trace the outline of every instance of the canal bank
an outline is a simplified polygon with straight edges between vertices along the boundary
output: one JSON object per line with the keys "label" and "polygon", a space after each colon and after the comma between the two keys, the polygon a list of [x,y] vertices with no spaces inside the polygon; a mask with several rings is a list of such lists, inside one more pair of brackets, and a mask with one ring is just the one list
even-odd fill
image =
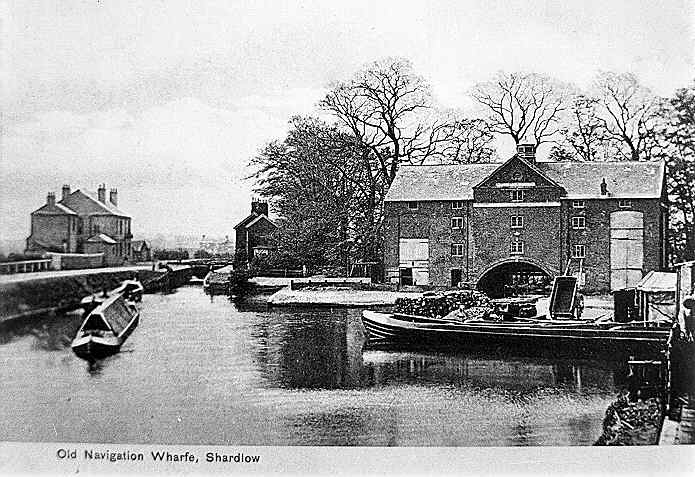
{"label": "canal bank", "polygon": [[148,291],[167,290],[187,282],[190,278],[190,267],[174,266],[153,270],[148,266],[96,269],[33,273],[4,276],[0,277],[0,322],[47,313],[66,311],[77,308],[82,298],[105,289],[111,290],[119,286],[121,282],[136,275]]}

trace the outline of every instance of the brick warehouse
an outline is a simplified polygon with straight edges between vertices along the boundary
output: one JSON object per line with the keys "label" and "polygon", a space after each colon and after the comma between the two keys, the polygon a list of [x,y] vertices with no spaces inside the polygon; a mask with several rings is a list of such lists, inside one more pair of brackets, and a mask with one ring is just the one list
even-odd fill
{"label": "brick warehouse", "polygon": [[518,145],[518,153],[504,163],[415,166],[402,166],[386,196],[384,227],[385,237],[384,258],[387,281],[407,285],[455,286],[461,282],[470,282],[494,296],[503,295],[505,286],[521,282],[547,283],[572,263],[571,272],[576,271],[580,261],[583,268],[581,280],[586,292],[607,292],[636,284],[648,270],[661,270],[666,265],[666,230],[668,222],[664,162],[535,162],[535,145]]}

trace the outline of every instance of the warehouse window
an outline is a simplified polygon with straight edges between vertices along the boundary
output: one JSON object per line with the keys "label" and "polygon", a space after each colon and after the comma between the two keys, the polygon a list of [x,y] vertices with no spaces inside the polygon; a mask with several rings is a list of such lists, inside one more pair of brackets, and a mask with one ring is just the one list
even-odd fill
{"label": "warehouse window", "polygon": [[582,209],[585,208],[585,201],[583,200],[573,200],[572,205],[573,208],[578,208]]}
{"label": "warehouse window", "polygon": [[623,200],[619,200],[619,207],[623,208],[627,208],[632,207],[632,203],[631,200],[627,199],[621,199]]}
{"label": "warehouse window", "polygon": [[523,216],[519,216],[515,215],[510,217],[511,227],[512,228],[523,228],[524,224]]}
{"label": "warehouse window", "polygon": [[586,251],[585,247],[586,246],[582,244],[578,244],[573,246],[572,253],[572,257],[575,258],[585,258]]}
{"label": "warehouse window", "polygon": [[520,240],[516,239],[511,242],[511,248],[510,250],[511,254],[516,254],[514,255],[523,254],[524,252],[524,242]]}
{"label": "warehouse window", "polygon": [[464,207],[464,201],[452,201],[451,206],[452,204],[452,209],[458,210],[459,209],[463,209]]}
{"label": "warehouse window", "polygon": [[576,230],[581,230],[586,228],[585,217],[581,216],[575,216],[571,218],[572,228]]}
{"label": "warehouse window", "polygon": [[464,256],[464,244],[460,243],[453,243],[451,247],[451,252],[452,256],[458,256],[456,257]]}
{"label": "warehouse window", "polygon": [[413,210],[418,210],[419,206],[418,202],[416,201],[411,201],[407,203],[407,205],[408,209]]}
{"label": "warehouse window", "polygon": [[459,229],[463,228],[463,217],[452,217],[451,220],[451,228],[454,229]]}
{"label": "warehouse window", "polygon": [[511,193],[511,200],[514,202],[522,202],[524,199],[524,191],[522,190],[512,190]]}

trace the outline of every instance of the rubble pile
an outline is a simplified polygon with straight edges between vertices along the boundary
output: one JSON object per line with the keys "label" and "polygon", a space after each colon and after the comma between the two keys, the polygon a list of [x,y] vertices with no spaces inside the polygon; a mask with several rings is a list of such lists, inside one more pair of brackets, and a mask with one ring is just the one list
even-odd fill
{"label": "rubble pile", "polygon": [[426,294],[419,298],[398,298],[395,303],[394,312],[404,314],[424,316],[434,318],[440,318],[450,314],[452,311],[459,311],[458,316],[463,319],[481,319],[489,315],[493,308],[491,301],[485,294],[475,290],[448,291],[447,292]]}
{"label": "rubble pile", "polygon": [[644,401],[630,402],[626,396],[621,396],[608,407],[603,423],[603,433],[594,445],[601,446],[642,445],[652,445],[658,443],[659,432],[662,416],[661,406],[659,400],[655,398],[651,398]]}

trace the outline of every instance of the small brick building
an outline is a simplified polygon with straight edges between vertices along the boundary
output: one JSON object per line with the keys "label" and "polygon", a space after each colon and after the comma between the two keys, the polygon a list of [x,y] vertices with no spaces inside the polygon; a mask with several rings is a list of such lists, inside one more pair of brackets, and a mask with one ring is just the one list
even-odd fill
{"label": "small brick building", "polygon": [[239,264],[247,264],[255,257],[269,254],[275,247],[271,239],[271,235],[277,228],[276,224],[270,220],[268,216],[269,210],[267,202],[253,200],[251,206],[251,213],[234,227],[236,233],[235,248],[235,261]]}
{"label": "small brick building", "polygon": [[144,240],[131,241],[131,257],[132,261],[137,262],[144,262],[152,260],[151,248],[148,243]]}
{"label": "small brick building", "polygon": [[581,279],[587,292],[605,292],[635,285],[647,271],[663,269],[666,262],[667,203],[663,162],[536,162],[534,145],[519,145],[517,154],[504,163],[418,166],[401,167],[385,199],[385,268],[387,280],[404,285],[456,286],[461,282],[469,282],[495,296],[504,295],[505,289],[519,283],[548,284],[553,277],[566,271],[577,272],[580,265],[583,271]]}
{"label": "small brick building", "polygon": [[31,213],[31,233],[27,240],[26,252],[41,252],[45,251],[71,253],[104,253],[104,265],[120,265],[131,256],[131,218],[117,208],[118,197],[116,188],[111,190],[107,201],[106,194],[106,185],[99,185],[96,195],[82,190],[71,191],[69,185],[63,185],[61,201],[56,202],[55,193],[48,192],[46,204]]}

